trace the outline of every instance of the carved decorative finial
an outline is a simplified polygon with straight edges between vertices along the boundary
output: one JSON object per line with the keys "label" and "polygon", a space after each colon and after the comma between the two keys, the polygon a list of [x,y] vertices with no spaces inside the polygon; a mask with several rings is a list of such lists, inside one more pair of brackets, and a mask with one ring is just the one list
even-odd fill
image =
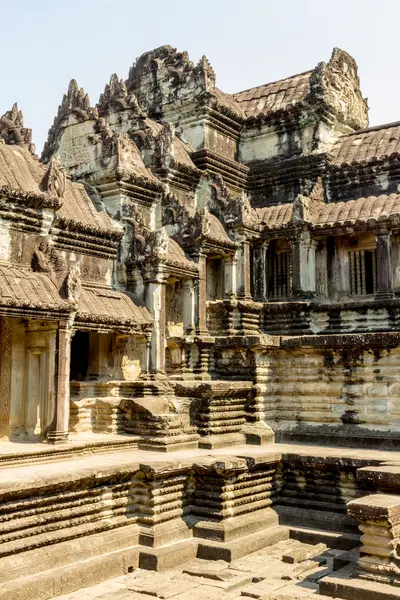
{"label": "carved decorative finial", "polygon": [[84,92],[83,88],[79,88],[76,80],[72,79],[69,84],[67,94],[64,94],[61,105],[59,107],[57,116],[67,116],[72,113],[82,117],[82,120],[86,120],[90,115],[89,114],[91,109],[89,96]]}
{"label": "carved decorative finial", "polygon": [[10,110],[0,117],[0,138],[4,140],[6,144],[15,144],[25,146],[27,146],[30,152],[34,155],[35,148],[32,142],[32,133],[31,129],[24,128],[22,111],[19,110],[16,102]]}
{"label": "carved decorative finial", "polygon": [[47,192],[60,198],[64,195],[66,183],[66,175],[64,171],[58,158],[53,158],[50,163],[46,173],[42,181],[41,186],[42,190]]}
{"label": "carved decorative finial", "polygon": [[112,110],[116,111],[127,110],[133,111],[134,114],[140,118],[145,118],[146,114],[141,108],[135,95],[133,92],[129,92],[123,79],[119,79],[117,75],[113,74],[110,78],[109,84],[106,84],[103,94],[100,97],[97,105],[100,115],[106,114]]}
{"label": "carved decorative finial", "polygon": [[91,107],[89,96],[84,91],[82,87],[80,89],[75,79],[72,79],[69,84],[67,93],[63,97],[62,101],[58,108],[57,116],[55,118],[52,126],[49,131],[47,140],[44,146],[41,159],[45,162],[48,162],[57,150],[58,143],[64,130],[69,123],[69,117],[74,116],[77,121],[81,122],[92,119],[98,119],[98,112],[96,108]]}
{"label": "carved decorative finial", "polygon": [[215,86],[216,80],[216,76],[215,72],[208,59],[204,54],[198,63],[197,67],[202,73],[204,77],[205,86],[208,91],[212,90]]}

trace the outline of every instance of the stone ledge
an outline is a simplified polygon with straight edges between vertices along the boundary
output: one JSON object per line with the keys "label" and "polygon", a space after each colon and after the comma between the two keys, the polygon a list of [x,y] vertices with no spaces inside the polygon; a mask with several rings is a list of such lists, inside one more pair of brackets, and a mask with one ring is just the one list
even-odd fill
{"label": "stone ledge", "polygon": [[334,576],[328,576],[320,580],[320,585],[319,589],[320,593],[333,598],[341,598],[345,600],[400,600],[400,587],[395,587],[391,585],[368,581],[354,577],[354,565],[350,565],[336,572]]}
{"label": "stone ledge", "polygon": [[380,521],[384,519],[396,519],[398,522],[400,515],[400,496],[385,494],[371,494],[371,495],[347,502],[347,511],[349,515],[358,521],[367,521],[371,522]]}

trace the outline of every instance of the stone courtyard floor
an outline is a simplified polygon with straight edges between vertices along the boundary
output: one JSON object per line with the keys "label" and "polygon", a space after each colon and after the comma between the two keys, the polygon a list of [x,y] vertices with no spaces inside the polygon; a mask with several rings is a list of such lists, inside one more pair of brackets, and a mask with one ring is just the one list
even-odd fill
{"label": "stone courtyard floor", "polygon": [[158,572],[139,569],[129,574],[92,587],[82,589],[53,599],[54,600],[148,600],[152,598],[182,600],[250,600],[251,598],[261,600],[307,600],[313,598],[317,600],[328,599],[319,594],[319,580],[341,566],[340,562],[349,554],[341,550],[330,550],[323,544],[312,546],[293,540],[284,540],[274,545],[231,562],[194,559],[173,570]]}

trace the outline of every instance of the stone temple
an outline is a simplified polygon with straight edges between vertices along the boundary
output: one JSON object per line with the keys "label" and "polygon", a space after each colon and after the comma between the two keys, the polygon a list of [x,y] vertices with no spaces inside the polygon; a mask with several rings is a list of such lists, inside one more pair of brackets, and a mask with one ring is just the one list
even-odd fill
{"label": "stone temple", "polygon": [[[190,598],[341,598],[359,600],[400,598],[400,122],[369,128],[367,100],[362,95],[355,60],[339,48],[310,71],[231,95],[220,90],[207,57],[193,64],[186,53],[166,45],[138,57],[125,80],[112,75],[95,107],[74,79],[62,100],[40,159],[36,156],[31,135],[16,104],[0,120],[0,600],[45,600],[114,579],[121,583],[103,599]],[[79,590],[74,598],[94,598]]]}

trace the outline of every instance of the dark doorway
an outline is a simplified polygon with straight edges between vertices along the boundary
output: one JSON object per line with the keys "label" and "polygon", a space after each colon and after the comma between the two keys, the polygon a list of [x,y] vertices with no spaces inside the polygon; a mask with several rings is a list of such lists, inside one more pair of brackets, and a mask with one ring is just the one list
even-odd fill
{"label": "dark doorway", "polygon": [[85,380],[87,374],[89,362],[89,333],[87,332],[77,331],[72,339],[71,346],[70,378],[70,381],[81,381]]}

